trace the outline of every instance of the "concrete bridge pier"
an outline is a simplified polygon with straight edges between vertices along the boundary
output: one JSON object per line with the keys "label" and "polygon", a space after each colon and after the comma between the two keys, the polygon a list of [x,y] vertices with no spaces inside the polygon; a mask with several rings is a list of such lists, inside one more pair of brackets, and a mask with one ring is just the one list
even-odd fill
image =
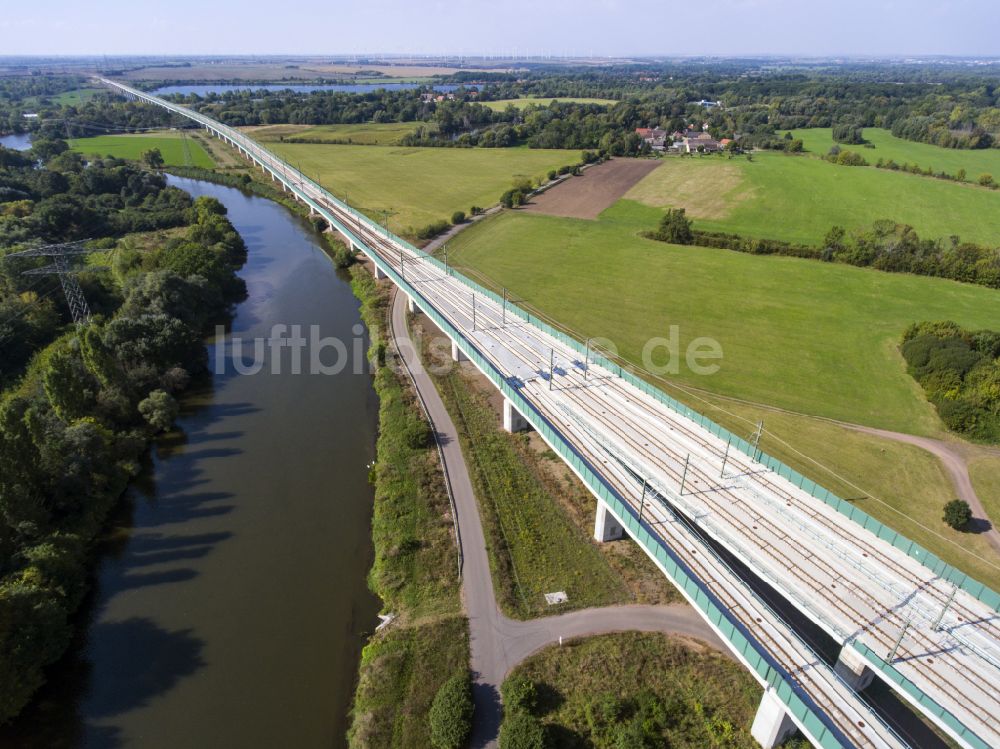
{"label": "concrete bridge pier", "polygon": [[867,663],[861,655],[848,644],[843,647],[834,666],[835,673],[855,691],[860,691],[870,685],[875,675],[873,670],[869,668]]}
{"label": "concrete bridge pier", "polygon": [[503,404],[503,427],[506,432],[513,433],[530,429],[530,425],[520,412],[518,412],[511,401],[505,397]]}
{"label": "concrete bridge pier", "polygon": [[417,306],[413,297],[408,295],[407,296],[407,311],[412,314],[416,313],[418,311]]}
{"label": "concrete bridge pier", "polygon": [[374,272],[374,276],[376,280],[380,280],[388,278],[388,275],[382,271],[378,265],[373,263]]}
{"label": "concrete bridge pier", "polygon": [[785,707],[777,696],[773,689],[769,687],[765,692],[751,728],[751,734],[763,749],[772,749],[796,730],[796,726],[787,713]]}
{"label": "concrete bridge pier", "polygon": [[457,362],[464,361],[468,360],[468,357],[462,352],[458,346],[457,342],[452,339],[451,346],[451,356],[452,360]]}
{"label": "concrete bridge pier", "polygon": [[598,542],[604,542],[621,539],[624,535],[624,529],[611,512],[606,503],[598,498],[596,514],[594,536]]}

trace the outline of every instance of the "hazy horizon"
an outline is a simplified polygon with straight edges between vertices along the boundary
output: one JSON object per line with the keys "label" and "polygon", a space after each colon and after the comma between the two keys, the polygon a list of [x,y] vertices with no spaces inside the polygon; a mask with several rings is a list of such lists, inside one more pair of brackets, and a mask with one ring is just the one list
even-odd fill
{"label": "hazy horizon", "polygon": [[10,3],[0,20],[5,56],[198,55],[427,55],[485,57],[772,57],[822,58],[989,57],[1000,55],[996,32],[1000,25],[1000,5],[992,0],[881,0],[869,1],[720,0],[655,8],[619,0],[554,0],[523,10],[472,0],[459,7],[436,0],[419,5],[398,0],[372,0],[364,4],[303,0],[288,11],[276,13],[271,2],[225,0],[212,4],[187,0],[150,0],[141,4],[110,0],[87,5],[61,0],[45,0],[39,3]]}

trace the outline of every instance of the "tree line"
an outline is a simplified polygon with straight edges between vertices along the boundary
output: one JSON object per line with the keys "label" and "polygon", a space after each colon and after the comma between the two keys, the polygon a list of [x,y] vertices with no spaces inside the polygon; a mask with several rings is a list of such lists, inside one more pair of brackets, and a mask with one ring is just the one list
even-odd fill
{"label": "tree line", "polygon": [[[46,243],[54,237],[94,236],[90,244],[112,267],[83,284],[96,313],[92,322],[81,330],[71,326],[55,295],[42,298],[25,291],[20,273],[30,261],[0,261],[0,358],[6,375],[0,395],[0,723],[17,714],[44,680],[44,668],[62,655],[72,636],[70,618],[85,592],[89,551],[107,515],[139,468],[141,455],[155,434],[170,427],[178,411],[177,395],[207,368],[203,333],[246,292],[235,271],[245,262],[245,246],[217,200],[205,197],[193,201],[187,194],[166,186],[162,179],[118,161],[96,161],[84,170],[64,152],[50,156],[42,168],[18,166],[10,155],[0,151],[7,161],[0,178],[9,191],[0,194],[6,251]],[[120,239],[135,227],[188,227],[144,250]],[[57,224],[51,223],[46,206],[66,203],[75,209],[55,211]]]}
{"label": "tree line", "polygon": [[832,227],[818,246],[765,238],[747,237],[732,233],[703,231],[694,228],[684,209],[669,209],[662,218],[656,230],[646,233],[647,237],[665,242],[728,249],[751,254],[774,254],[837,262],[889,272],[901,272],[945,278],[1000,289],[1000,249],[961,241],[957,235],[944,239],[921,239],[913,227],[890,220],[878,220],[870,227],[849,232],[840,226]]}
{"label": "tree line", "polygon": [[[309,125],[374,122],[423,122],[435,124],[414,137],[415,144],[496,147],[526,145],[539,148],[602,149],[610,153],[633,154],[642,150],[642,140],[633,136],[635,128],[658,125],[670,132],[705,125],[715,138],[741,136],[747,145],[775,144],[779,132],[798,128],[833,127],[836,141],[859,145],[863,127],[884,127],[900,137],[947,147],[978,148],[992,147],[1000,130],[1000,91],[994,67],[979,71],[959,66],[801,65],[763,69],[755,62],[723,61],[700,65],[663,63],[640,66],[613,65],[601,68],[541,67],[516,73],[461,73],[441,80],[460,86],[449,100],[435,101],[432,88],[380,90],[369,93],[242,90],[217,94],[170,97],[232,126],[287,124]],[[9,127],[41,129],[45,135],[82,136],[106,131],[100,128],[125,129],[179,124],[164,110],[100,95],[82,105],[43,105],[38,123],[23,123],[14,98],[5,99],[0,88],[0,130],[7,115]],[[612,107],[567,102],[493,111],[482,102],[525,97],[580,97],[612,99]],[[51,79],[50,89],[72,85],[71,79]],[[720,102],[722,106],[702,106],[702,101]]]}

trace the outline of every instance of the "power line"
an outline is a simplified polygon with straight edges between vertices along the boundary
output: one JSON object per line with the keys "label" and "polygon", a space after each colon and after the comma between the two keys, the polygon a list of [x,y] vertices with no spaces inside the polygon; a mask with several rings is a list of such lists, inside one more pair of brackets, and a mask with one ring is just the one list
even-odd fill
{"label": "power line", "polygon": [[[54,275],[58,276],[75,324],[81,327],[90,321],[90,309],[76,276],[81,269],[70,268],[70,257],[88,253],[92,251],[84,246],[88,240],[78,240],[78,241],[48,245],[6,255],[5,258],[51,257],[54,261],[51,265],[24,271],[22,275]],[[102,269],[91,266],[91,270]]]}

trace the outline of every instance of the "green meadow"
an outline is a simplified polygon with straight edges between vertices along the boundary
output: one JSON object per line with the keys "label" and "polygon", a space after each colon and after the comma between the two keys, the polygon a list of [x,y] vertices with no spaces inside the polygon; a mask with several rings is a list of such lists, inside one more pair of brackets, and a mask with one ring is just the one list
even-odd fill
{"label": "green meadow", "polygon": [[706,335],[719,341],[725,354],[718,374],[698,377],[683,368],[673,379],[715,392],[815,415],[919,434],[934,434],[940,427],[936,416],[906,372],[897,348],[901,332],[915,320],[951,319],[971,328],[1000,327],[1000,292],[942,279],[896,274],[796,258],[749,255],[727,250],[674,246],[641,238],[637,233],[654,226],[661,212],[624,199],[592,221],[507,211],[466,230],[449,243],[453,263],[469,267],[578,332],[578,336],[602,336],[611,339],[625,358],[640,363],[644,344],[651,336],[669,336],[669,325],[679,325],[681,350],[694,338]]}
{"label": "green meadow", "polygon": [[[952,483],[935,457],[921,449],[854,431],[826,419],[939,437],[944,428],[906,369],[897,347],[903,330],[915,320],[952,319],[972,327],[1000,328],[1000,292],[951,281],[778,256],[756,256],[726,250],[670,245],[641,238],[638,233],[653,225],[661,212],[623,199],[592,221],[507,210],[465,230],[449,242],[451,263],[478,281],[511,294],[563,324],[581,340],[588,336],[609,338],[625,359],[640,364],[644,344],[654,336],[669,338],[672,324],[679,327],[680,370],[654,380],[661,388],[740,435],[749,437],[759,419],[767,424],[761,447],[984,582],[1000,587],[1000,565],[985,538],[951,530],[940,520],[942,505],[953,496]],[[718,340],[724,354],[718,373],[696,376],[682,361],[687,345],[700,335]],[[996,457],[973,466],[973,480],[980,491],[990,494],[997,485]],[[655,364],[668,363],[663,349],[652,358]]]}
{"label": "green meadow", "polygon": [[107,89],[101,88],[84,88],[62,93],[52,97],[51,98],[54,103],[66,105],[79,105],[84,103],[102,93],[107,93]]}
{"label": "green meadow", "polygon": [[[1000,180],[1000,149],[948,149],[895,137],[888,130],[877,128],[864,128],[863,137],[872,146],[839,144],[842,149],[858,152],[874,166],[878,159],[892,160],[901,165],[905,163],[917,164],[924,168],[931,167],[934,172],[943,171],[951,175],[965,168],[968,181],[975,181],[980,174],[988,173]],[[792,131],[793,137],[803,140],[804,148],[811,153],[824,156],[834,144],[830,128],[812,128]]]}
{"label": "green meadow", "polygon": [[564,97],[556,98],[527,98],[509,99],[480,102],[485,106],[495,111],[502,111],[509,106],[513,106],[518,109],[523,109],[532,105],[548,106],[555,101],[567,103],[592,104],[606,106],[611,106],[617,104],[617,100],[594,98]]}
{"label": "green meadow", "polygon": [[[912,225],[923,237],[938,238],[958,234],[962,239],[987,244],[1000,244],[1000,192],[926,177],[871,168],[834,165],[808,154],[800,155],[766,152],[753,154],[752,160],[716,155],[688,158],[669,157],[625,196],[655,208],[685,207],[697,228],[812,244],[819,243],[833,224],[850,229],[863,228],[882,218]],[[870,160],[877,149],[864,154]]]}
{"label": "green meadow", "polygon": [[388,212],[390,230],[404,234],[435,221],[450,218],[453,212],[460,210],[467,212],[473,204],[484,208],[494,205],[515,178],[533,178],[545,175],[549,170],[580,160],[580,152],[562,150],[417,148],[303,144],[286,142],[268,143],[270,149],[342,198],[346,197],[351,204],[381,222],[384,210]]}
{"label": "green meadow", "polygon": [[144,152],[158,147],[167,166],[193,166],[209,169],[214,167],[214,162],[197,140],[189,136],[182,136],[181,131],[146,134],[112,135],[68,140],[70,148],[87,156],[102,157],[106,156],[134,160],[139,160]]}

